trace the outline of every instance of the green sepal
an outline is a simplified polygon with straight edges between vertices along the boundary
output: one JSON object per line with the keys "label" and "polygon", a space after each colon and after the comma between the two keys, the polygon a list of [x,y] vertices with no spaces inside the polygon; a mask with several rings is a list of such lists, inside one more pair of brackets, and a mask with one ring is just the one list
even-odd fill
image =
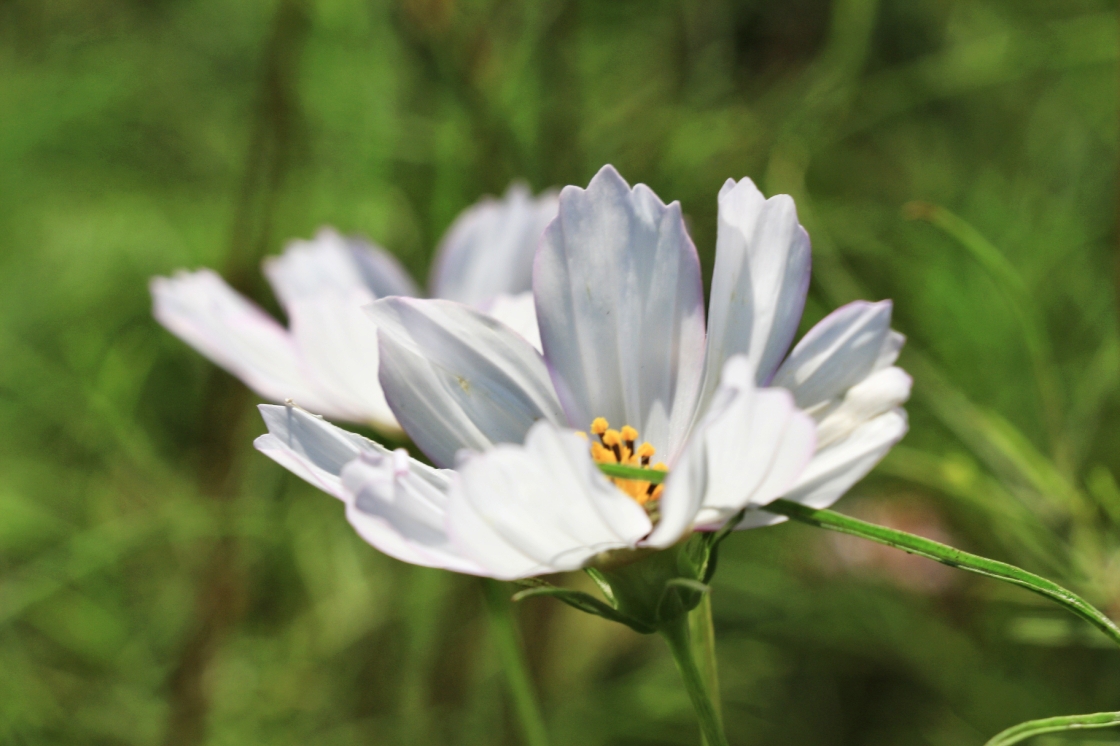
{"label": "green sepal", "polygon": [[623,624],[642,634],[649,634],[655,632],[657,628],[649,627],[641,621],[621,612],[604,602],[587,593],[553,586],[536,586],[519,592],[513,595],[512,600],[516,602],[532,597],[541,596],[547,596],[554,597],[574,608],[581,611],[599,616],[605,619]]}
{"label": "green sepal", "polygon": [[589,567],[585,568],[586,574],[592,579],[611,605],[616,605],[617,603],[613,590],[605,577],[599,569],[594,567]]}
{"label": "green sepal", "polygon": [[600,555],[595,564],[584,569],[604,595],[605,601],[583,592],[557,587],[537,578],[529,578],[517,582],[529,587],[513,596],[514,601],[536,596],[551,596],[581,611],[624,624],[641,633],[653,633],[678,623],[697,606],[710,590],[709,583],[715,572],[720,544],[743,518],[745,510],[732,517],[718,531],[694,533],[674,546],[659,551],[651,549],[621,550]]}

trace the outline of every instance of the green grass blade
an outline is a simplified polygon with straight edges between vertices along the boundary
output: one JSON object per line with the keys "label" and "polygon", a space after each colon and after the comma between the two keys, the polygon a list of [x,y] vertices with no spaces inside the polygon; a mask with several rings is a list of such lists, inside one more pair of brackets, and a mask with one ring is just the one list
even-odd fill
{"label": "green grass blade", "polygon": [[984,746],[1011,746],[1034,736],[1056,732],[1113,727],[1120,725],[1120,712],[1107,712],[1084,715],[1061,716],[1028,721],[1004,730],[988,741]]}
{"label": "green grass blade", "polygon": [[1001,580],[1022,587],[1049,598],[1095,626],[1120,645],[1120,629],[1108,617],[1076,594],[1044,578],[1009,564],[981,557],[919,536],[873,524],[829,510],[820,510],[786,500],[777,500],[766,506],[766,510],[800,522],[860,537],[931,559],[950,566]]}

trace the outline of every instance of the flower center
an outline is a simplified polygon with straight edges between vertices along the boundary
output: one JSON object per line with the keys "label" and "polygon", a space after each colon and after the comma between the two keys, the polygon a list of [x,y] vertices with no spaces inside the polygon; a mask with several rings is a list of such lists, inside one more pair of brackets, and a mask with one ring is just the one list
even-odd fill
{"label": "flower center", "polygon": [[[669,469],[664,462],[650,463],[656,449],[646,441],[638,445],[639,435],[636,429],[626,424],[621,430],[611,429],[607,420],[599,416],[591,423],[590,432],[599,439],[590,443],[591,454],[595,463],[614,464],[665,472]],[[648,511],[654,509],[664,489],[663,485],[641,480],[608,477],[616,486]],[[587,437],[585,433],[578,433],[583,437]]]}

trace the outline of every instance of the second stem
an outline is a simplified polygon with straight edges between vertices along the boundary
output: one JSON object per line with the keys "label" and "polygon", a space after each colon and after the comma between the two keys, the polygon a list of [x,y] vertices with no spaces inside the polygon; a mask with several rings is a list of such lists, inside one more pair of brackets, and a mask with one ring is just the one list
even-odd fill
{"label": "second stem", "polygon": [[698,666],[690,636],[690,625],[687,617],[680,618],[662,627],[660,632],[668,644],[700,724],[701,732],[707,746],[728,746],[720,717],[704,675]]}

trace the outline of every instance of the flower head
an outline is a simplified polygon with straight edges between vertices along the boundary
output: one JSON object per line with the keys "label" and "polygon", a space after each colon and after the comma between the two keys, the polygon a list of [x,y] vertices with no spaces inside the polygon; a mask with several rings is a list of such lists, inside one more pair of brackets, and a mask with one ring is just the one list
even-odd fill
{"label": "flower head", "polygon": [[[306,408],[334,419],[366,423],[388,432],[399,428],[377,380],[378,350],[375,325],[361,307],[380,297],[419,295],[416,285],[392,255],[374,244],[324,228],[310,241],[292,241],[281,256],[266,259],[263,270],[290,321],[287,329],[227,285],[215,272],[205,269],[152,279],[154,314],[161,324],[241,380],[265,399],[282,402],[292,398]],[[535,199],[522,184],[513,184],[501,200],[487,199],[464,211],[451,226],[439,249],[431,284],[432,295],[471,304],[496,316],[531,340],[538,340],[528,270],[541,233],[556,212],[556,196],[547,193]]]}
{"label": "flower head", "polygon": [[[781,495],[817,506],[831,504],[874,465],[905,432],[909,377],[892,365],[903,339],[889,329],[890,303],[852,303],[823,320],[786,356],[803,309],[809,274],[810,245],[789,196],[765,199],[748,179],[728,182],[720,192],[717,257],[707,325],[698,258],[676,203],[666,205],[644,184],[632,188],[608,165],[584,189],[568,186],[560,194],[558,215],[546,229],[533,263],[532,287],[542,352],[501,322],[459,302],[389,297],[367,307],[378,329],[381,386],[397,421],[439,469],[386,450],[294,407],[262,407],[270,432],[256,441],[260,450],[347,503],[349,518],[370,543],[405,561],[502,578],[519,578],[581,567],[612,550],[667,548],[692,530],[716,529],[741,512],[741,528],[777,522],[764,506]],[[669,472],[663,481],[634,472],[608,479],[599,465],[609,464]]]}

